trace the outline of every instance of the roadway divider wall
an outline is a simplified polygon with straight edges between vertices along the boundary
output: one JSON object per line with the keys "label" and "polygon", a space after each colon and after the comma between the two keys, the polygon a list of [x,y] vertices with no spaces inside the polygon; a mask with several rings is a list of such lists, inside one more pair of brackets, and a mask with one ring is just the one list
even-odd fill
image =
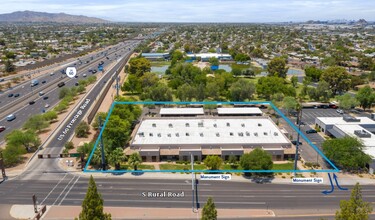
{"label": "roadway divider wall", "polygon": [[87,117],[87,120],[90,125],[91,123],[95,117],[96,114],[105,97],[112,85],[114,81],[120,73],[120,72],[126,64],[128,60],[132,54],[128,54],[123,60],[120,66],[116,71],[117,71],[107,84],[105,88],[102,91],[102,92],[97,100],[97,101],[92,108],[91,111]]}

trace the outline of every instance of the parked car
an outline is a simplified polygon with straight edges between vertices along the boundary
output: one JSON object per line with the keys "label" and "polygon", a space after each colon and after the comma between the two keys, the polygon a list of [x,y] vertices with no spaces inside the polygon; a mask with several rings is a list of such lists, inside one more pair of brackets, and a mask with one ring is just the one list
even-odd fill
{"label": "parked car", "polygon": [[48,96],[44,96],[43,99],[43,100],[47,100],[49,97]]}
{"label": "parked car", "polygon": [[14,114],[13,114],[11,114],[7,116],[6,119],[8,121],[12,121],[17,118],[16,117]]}
{"label": "parked car", "polygon": [[15,94],[12,93],[8,94],[8,97],[13,97],[14,95]]}
{"label": "parked car", "polygon": [[312,133],[316,133],[318,132],[314,129],[308,129],[310,130],[306,130],[307,135],[308,134]]}
{"label": "parked car", "polygon": [[344,114],[344,111],[341,109],[337,109],[336,112],[340,114]]}
{"label": "parked car", "polygon": [[44,94],[44,92],[42,90],[40,93],[39,91],[39,96],[43,96]]}
{"label": "parked car", "polygon": [[75,86],[79,86],[79,83],[77,82],[76,81]]}
{"label": "parked car", "polygon": [[[297,145],[297,141],[295,140],[294,140],[290,142],[294,145]],[[302,142],[298,142],[300,146],[301,144],[302,146]]]}
{"label": "parked car", "polygon": [[83,74],[83,77],[86,77],[87,75],[88,74]]}
{"label": "parked car", "polygon": [[92,70],[93,75],[94,74],[97,73],[97,70]]}
{"label": "parked car", "polygon": [[43,79],[42,84],[45,84],[46,82],[46,80],[44,80]]}
{"label": "parked car", "polygon": [[35,104],[35,101],[33,100],[29,102],[29,105],[31,105]]}
{"label": "parked car", "polygon": [[46,105],[43,107],[48,108],[51,106],[49,104],[44,104]]}
{"label": "parked car", "polygon": [[0,126],[0,132],[4,131],[5,129],[6,131],[6,127],[4,126]]}
{"label": "parked car", "polygon": [[18,93],[13,96],[15,97],[19,97],[21,95]]}
{"label": "parked car", "polygon": [[51,71],[50,76],[52,76],[56,73],[52,72]]}

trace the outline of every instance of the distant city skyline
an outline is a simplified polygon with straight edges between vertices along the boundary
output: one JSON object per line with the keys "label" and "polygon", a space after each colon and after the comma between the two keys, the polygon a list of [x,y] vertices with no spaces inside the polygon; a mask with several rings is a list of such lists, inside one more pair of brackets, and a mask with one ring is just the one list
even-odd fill
{"label": "distant city skyline", "polygon": [[264,0],[261,1],[257,0],[191,0],[187,1],[173,0],[110,0],[104,1],[92,0],[6,0],[0,9],[0,14],[26,10],[53,13],[64,13],[76,15],[82,15],[101,18],[112,21],[135,22],[287,22],[291,21],[298,22],[310,20],[335,20],[339,19],[356,20],[363,18],[369,21],[375,21],[375,1],[363,0]]}

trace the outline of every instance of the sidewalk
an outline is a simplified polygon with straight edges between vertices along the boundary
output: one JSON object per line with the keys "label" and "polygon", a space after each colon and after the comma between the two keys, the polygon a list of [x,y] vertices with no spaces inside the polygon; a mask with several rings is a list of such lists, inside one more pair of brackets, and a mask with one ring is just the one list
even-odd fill
{"label": "sidewalk", "polygon": [[[191,208],[147,208],[125,207],[104,207],[104,212],[110,213],[113,219],[176,219],[200,219],[202,209],[199,209],[198,212],[193,213]],[[261,217],[274,217],[275,213],[271,210],[261,209],[217,209],[219,219],[225,218],[232,219],[242,218]],[[81,211],[81,206],[48,206],[46,212],[41,219],[52,220],[56,220],[73,219],[78,216]],[[10,215],[15,218],[22,219],[32,218],[34,214],[33,206],[29,205],[13,205],[10,212]]]}

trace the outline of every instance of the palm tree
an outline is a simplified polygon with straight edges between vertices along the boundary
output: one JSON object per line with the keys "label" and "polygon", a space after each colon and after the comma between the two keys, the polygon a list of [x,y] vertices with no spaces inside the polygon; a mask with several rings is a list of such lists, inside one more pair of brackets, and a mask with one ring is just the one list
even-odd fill
{"label": "palm tree", "polygon": [[120,168],[120,163],[126,160],[126,156],[125,156],[122,148],[116,148],[116,149],[112,151],[112,152],[109,156],[109,162],[110,164],[115,166],[115,170],[119,170]]}
{"label": "palm tree", "polygon": [[137,166],[141,164],[142,163],[142,159],[140,155],[138,155],[140,154],[136,152],[132,154],[131,154],[128,161],[129,165],[131,165],[135,171],[136,169],[137,171]]}

